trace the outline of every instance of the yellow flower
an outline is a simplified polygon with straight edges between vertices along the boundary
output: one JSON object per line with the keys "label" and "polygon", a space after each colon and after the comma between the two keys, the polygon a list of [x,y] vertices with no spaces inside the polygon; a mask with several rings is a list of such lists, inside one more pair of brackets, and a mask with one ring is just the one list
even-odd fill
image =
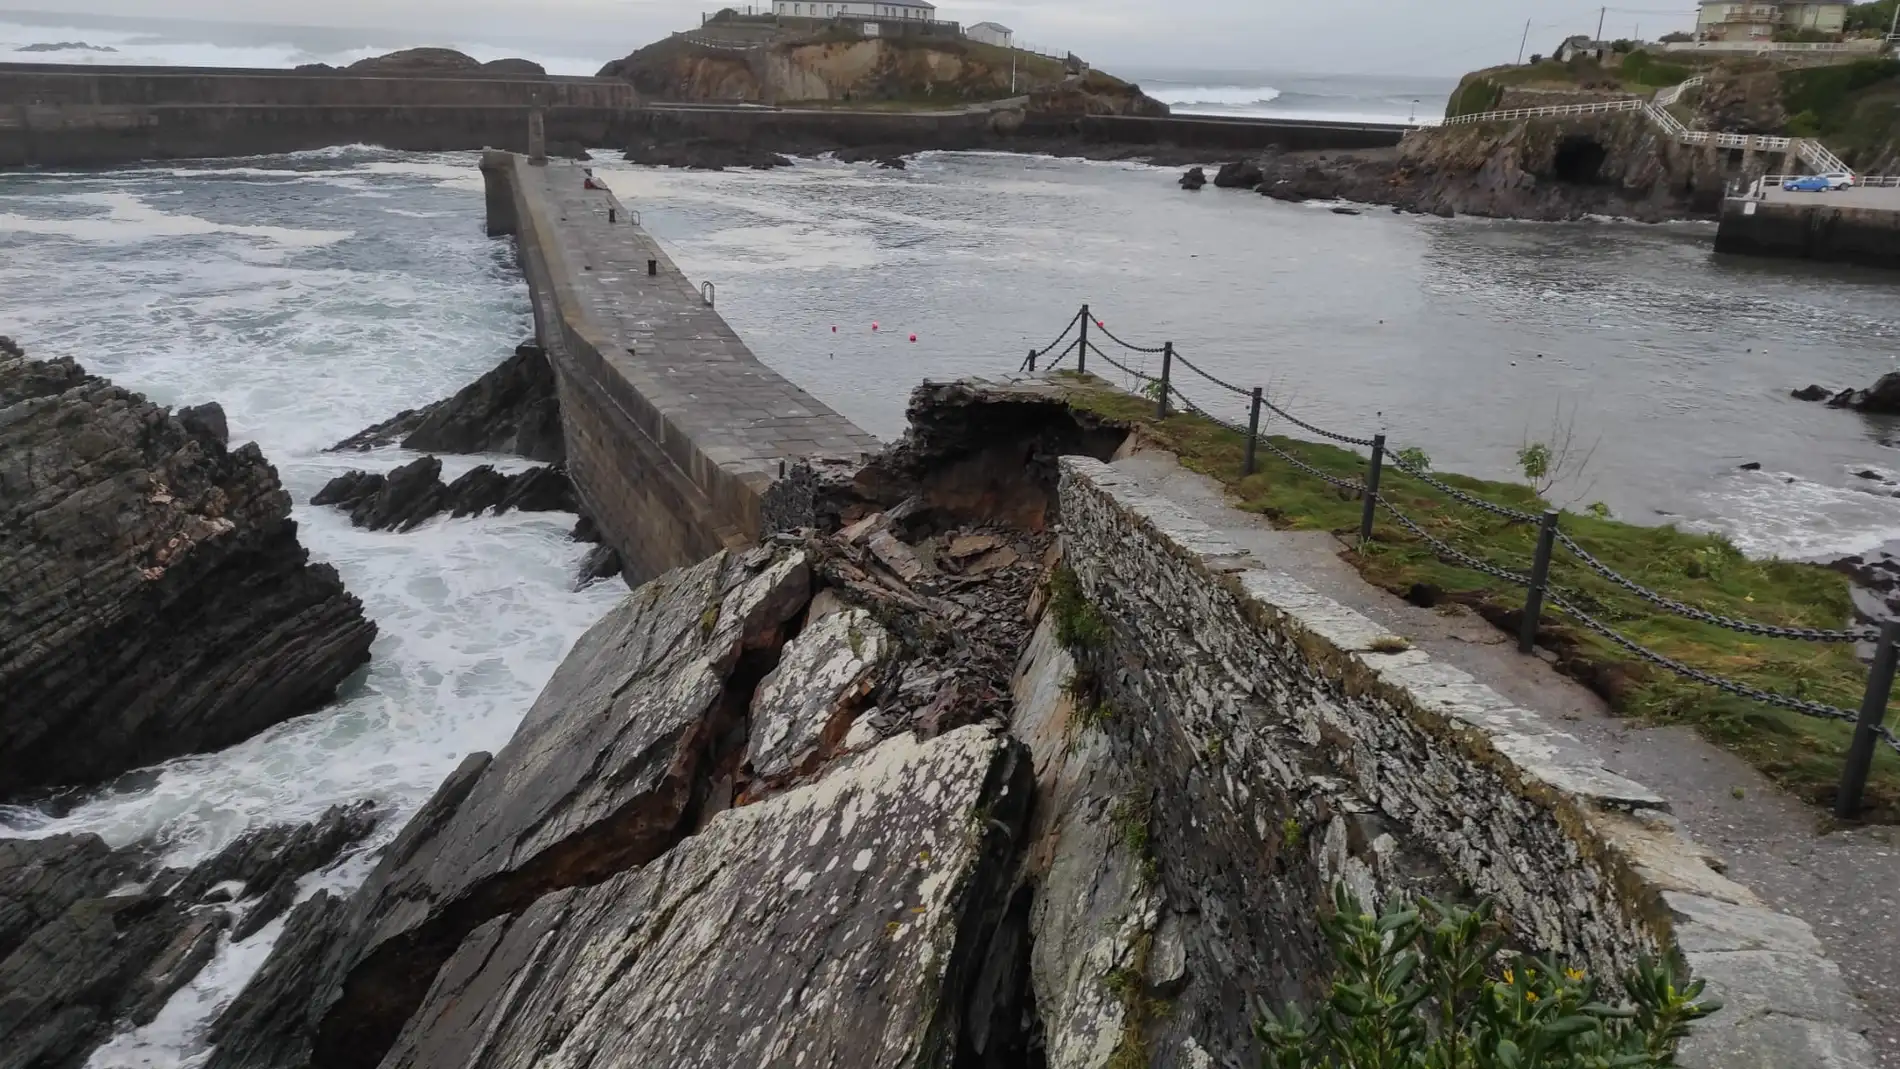
{"label": "yellow flower", "polygon": [[1514,984],[1515,980],[1513,970],[1507,967],[1503,972],[1503,978],[1506,984]]}
{"label": "yellow flower", "polygon": [[1527,1001],[1534,1002],[1538,1001],[1538,995],[1533,991],[1526,991]]}
{"label": "yellow flower", "polygon": [[1565,975],[1573,982],[1581,982],[1584,978],[1585,974],[1582,970],[1575,968],[1568,968]]}

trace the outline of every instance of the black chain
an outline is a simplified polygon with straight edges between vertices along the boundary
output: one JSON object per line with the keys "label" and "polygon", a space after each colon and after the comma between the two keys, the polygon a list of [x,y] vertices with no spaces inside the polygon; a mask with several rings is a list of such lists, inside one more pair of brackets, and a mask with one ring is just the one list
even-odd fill
{"label": "black chain", "polygon": [[1227,382],[1205,371],[1188,360],[1177,351],[1173,358],[1175,362],[1185,367],[1213,384],[1221,387],[1239,396],[1251,397],[1251,390],[1242,388]]}
{"label": "black chain", "polygon": [[1299,419],[1262,397],[1262,405],[1295,425],[1326,438],[1343,443],[1359,446],[1370,447],[1375,444],[1373,439],[1348,436],[1329,431]]}
{"label": "black chain", "polygon": [[1145,382],[1156,382],[1160,380],[1144,373],[1128,367],[1109,357],[1091,343],[1089,347],[1096,357],[1136,379]]}
{"label": "black chain", "polygon": [[1554,591],[1547,591],[1546,600],[1587,628],[1599,634],[1641,658],[1684,677],[1747,699],[1814,717],[1852,722],[1857,719],[1857,713],[1826,704],[1789,697],[1737,682],[1694,668],[1647,648],[1582,612]]}
{"label": "black chain", "polygon": [[1052,372],[1073,351],[1080,345],[1081,340],[1079,337],[1073,341],[1051,362],[1043,369],[1046,372]]}
{"label": "black chain", "polygon": [[[1018,371],[1027,371],[1032,361],[1045,355],[1065,340],[1081,320],[1083,313],[1079,310],[1056,339],[1041,349],[1033,351],[1032,355],[1028,356],[1020,367]],[[1066,348],[1061,356],[1067,356]]]}
{"label": "black chain", "polygon": [[1677,615],[1700,622],[1751,635],[1828,643],[1837,642],[1876,641],[1879,633],[1872,629],[1832,630],[1776,626],[1720,615],[1670,599],[1623,576],[1607,566],[1585,550],[1569,536],[1559,531],[1557,541],[1594,572],[1618,586],[1635,594],[1644,600]]}
{"label": "black chain", "polygon": [[1164,351],[1165,346],[1149,347],[1138,346],[1123,340],[1107,329],[1101,320],[1096,320],[1095,325],[1097,330],[1119,345],[1126,349],[1140,353],[1151,354],[1158,354]]}
{"label": "black chain", "polygon": [[1432,476],[1422,468],[1415,468],[1399,458],[1395,453],[1387,452],[1386,461],[1400,471],[1419,480],[1462,503],[1512,520],[1533,523],[1540,523],[1540,517],[1520,510],[1492,502],[1456,488]]}
{"label": "black chain", "polygon": [[1464,552],[1433,536],[1404,514],[1381,495],[1377,503],[1396,518],[1403,526],[1422,539],[1441,557],[1462,566],[1516,585],[1529,587],[1530,583],[1528,577],[1500,568]]}

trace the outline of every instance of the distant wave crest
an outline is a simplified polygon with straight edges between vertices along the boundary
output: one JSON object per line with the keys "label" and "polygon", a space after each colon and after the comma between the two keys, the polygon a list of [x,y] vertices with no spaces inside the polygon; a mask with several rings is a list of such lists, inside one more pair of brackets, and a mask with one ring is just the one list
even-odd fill
{"label": "distant wave crest", "polygon": [[1171,106],[1212,106],[1243,107],[1268,104],[1281,98],[1281,91],[1271,86],[1246,87],[1224,86],[1182,86],[1148,89],[1149,95]]}

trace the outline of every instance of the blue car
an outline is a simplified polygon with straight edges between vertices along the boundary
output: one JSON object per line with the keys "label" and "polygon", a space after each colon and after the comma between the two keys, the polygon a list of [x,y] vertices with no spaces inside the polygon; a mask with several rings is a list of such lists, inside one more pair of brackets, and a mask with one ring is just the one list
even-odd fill
{"label": "blue car", "polygon": [[1785,191],[1796,192],[1825,192],[1830,190],[1831,184],[1826,178],[1818,176],[1804,176],[1785,181],[1782,186]]}

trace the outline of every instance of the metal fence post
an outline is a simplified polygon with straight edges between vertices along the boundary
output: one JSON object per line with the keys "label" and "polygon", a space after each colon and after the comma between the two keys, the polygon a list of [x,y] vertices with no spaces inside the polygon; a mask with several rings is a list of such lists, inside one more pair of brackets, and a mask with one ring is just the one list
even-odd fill
{"label": "metal fence post", "polygon": [[1545,593],[1560,513],[1556,510],[1546,510],[1541,519],[1539,534],[1519,637],[1519,652],[1526,654],[1532,653]]}
{"label": "metal fence post", "polygon": [[1168,412],[1168,397],[1170,386],[1171,367],[1173,352],[1172,341],[1164,342],[1161,373],[1157,398],[1156,420],[1166,419]]}
{"label": "metal fence post", "polygon": [[1036,373],[1036,362],[1038,354],[1036,350],[1032,349],[1028,352],[1025,366],[1030,373]]}
{"label": "metal fence post", "polygon": [[1379,487],[1382,470],[1386,435],[1379,433],[1374,436],[1363,495],[1364,503],[1360,533],[1361,544],[1370,540],[1379,496]]}
{"label": "metal fence post", "polygon": [[1877,730],[1883,722],[1895,674],[1896,661],[1900,659],[1900,622],[1888,621],[1881,626],[1876,652],[1836,801],[1835,814],[1842,819],[1851,819],[1860,810],[1877,743]]}
{"label": "metal fence post", "polygon": [[1246,441],[1243,475],[1251,475],[1255,470],[1259,423],[1263,397],[1262,387],[1252,388],[1248,436]]}
{"label": "metal fence post", "polygon": [[1086,363],[1088,344],[1088,328],[1090,320],[1089,306],[1085,303],[1081,309],[1081,317],[1080,338],[1078,348],[1078,373],[1086,373]]}

